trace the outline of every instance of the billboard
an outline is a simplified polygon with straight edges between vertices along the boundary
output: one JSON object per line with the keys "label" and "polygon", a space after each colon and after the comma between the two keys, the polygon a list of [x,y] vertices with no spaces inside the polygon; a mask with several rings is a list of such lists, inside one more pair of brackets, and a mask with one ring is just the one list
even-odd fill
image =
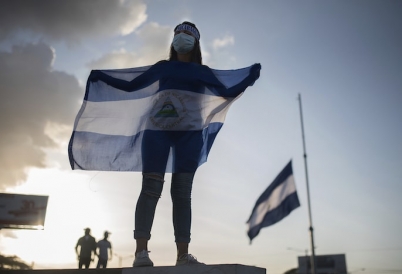
{"label": "billboard", "polygon": [[[316,260],[316,274],[347,274],[346,259],[345,254],[335,254],[333,255],[319,255],[315,256]],[[311,273],[311,256],[299,256],[298,259],[298,274],[306,274]]]}
{"label": "billboard", "polygon": [[0,193],[0,228],[29,229],[43,229],[44,227],[45,218],[48,200],[48,196],[27,195],[4,193]]}

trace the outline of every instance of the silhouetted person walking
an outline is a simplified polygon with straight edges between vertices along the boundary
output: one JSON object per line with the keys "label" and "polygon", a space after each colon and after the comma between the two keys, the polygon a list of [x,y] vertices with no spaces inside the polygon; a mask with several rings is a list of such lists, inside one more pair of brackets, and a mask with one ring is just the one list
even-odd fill
{"label": "silhouetted person walking", "polygon": [[[110,241],[107,240],[110,233],[111,232],[105,231],[104,234],[104,238],[97,243],[97,245],[98,249],[99,247],[97,268],[100,268],[102,265],[102,268],[106,268],[107,266],[108,259],[112,260],[112,247]],[[110,257],[110,259],[108,255],[108,250],[109,248]]]}
{"label": "silhouetted person walking", "polygon": [[[92,251],[96,256],[96,250],[97,246],[95,238],[90,235],[90,228],[86,228],[85,231],[85,235],[79,239],[75,247],[79,262],[79,269],[82,269],[83,264],[87,270],[88,269],[91,261],[93,261],[92,256]],[[80,251],[78,254],[78,246],[80,246]]]}

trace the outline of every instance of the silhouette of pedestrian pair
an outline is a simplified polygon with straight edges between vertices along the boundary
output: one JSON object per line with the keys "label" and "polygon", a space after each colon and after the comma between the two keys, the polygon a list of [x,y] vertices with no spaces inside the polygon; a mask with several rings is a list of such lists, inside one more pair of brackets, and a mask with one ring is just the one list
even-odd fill
{"label": "silhouette of pedestrian pair", "polygon": [[[85,228],[85,234],[83,237],[79,238],[75,248],[78,260],[78,268],[82,270],[83,266],[88,270],[90,263],[94,261],[95,256],[98,256],[98,260],[96,268],[106,268],[108,260],[112,258],[112,247],[110,241],[108,241],[108,237],[111,233],[107,231],[104,232],[104,237],[101,241],[96,242],[95,238],[89,233],[91,232],[90,228]],[[80,245],[80,251],[77,250]],[[107,252],[109,248],[109,253]]]}

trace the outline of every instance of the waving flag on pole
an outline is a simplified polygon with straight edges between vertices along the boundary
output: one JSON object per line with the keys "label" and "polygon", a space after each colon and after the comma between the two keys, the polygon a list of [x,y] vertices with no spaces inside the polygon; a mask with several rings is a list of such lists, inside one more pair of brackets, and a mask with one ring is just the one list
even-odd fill
{"label": "waving flag on pole", "polygon": [[300,206],[300,204],[297,193],[292,168],[292,163],[291,160],[259,198],[256,203],[249,219],[247,222],[249,226],[248,233],[247,233],[250,239],[250,243],[259,233],[262,228],[272,225],[278,222],[288,215],[295,209]]}
{"label": "waving flag on pole", "polygon": [[[86,92],[82,106],[77,116],[68,149],[69,158],[72,169],[114,171],[142,171],[144,156],[142,152],[144,136],[157,136],[157,142],[175,143],[179,142],[175,138],[187,138],[184,142],[190,144],[184,153],[197,153],[196,159],[192,165],[198,166],[205,162],[216,136],[223,125],[227,111],[232,103],[259,77],[260,65],[256,64],[252,66],[236,70],[215,70],[199,64],[174,61],[163,61],[150,66],[126,69],[92,71],[87,83]],[[172,165],[168,165],[165,172],[172,172]],[[157,148],[153,148],[157,156],[161,153]],[[171,154],[170,161],[175,161],[175,157]],[[188,138],[187,131],[192,137]],[[160,132],[170,132],[165,134]]]}

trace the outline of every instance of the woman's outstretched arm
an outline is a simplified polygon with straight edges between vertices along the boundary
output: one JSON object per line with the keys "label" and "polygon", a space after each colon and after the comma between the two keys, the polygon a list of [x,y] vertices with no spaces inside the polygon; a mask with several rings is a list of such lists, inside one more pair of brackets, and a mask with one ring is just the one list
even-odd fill
{"label": "woman's outstretched arm", "polygon": [[249,75],[242,80],[242,81],[235,85],[227,89],[224,84],[219,81],[210,69],[208,69],[206,79],[208,79],[207,83],[205,83],[211,91],[215,91],[216,94],[225,97],[235,97],[242,93],[246,88],[254,83],[258,79],[260,75],[261,65],[258,63],[252,65],[250,69]]}
{"label": "woman's outstretched arm", "polygon": [[92,70],[88,79],[88,81],[92,82],[101,81],[113,87],[124,91],[131,92],[145,87],[158,80],[158,68],[157,64],[163,62],[159,62],[154,65],[146,71],[137,77],[130,81],[115,78],[99,70]]}

